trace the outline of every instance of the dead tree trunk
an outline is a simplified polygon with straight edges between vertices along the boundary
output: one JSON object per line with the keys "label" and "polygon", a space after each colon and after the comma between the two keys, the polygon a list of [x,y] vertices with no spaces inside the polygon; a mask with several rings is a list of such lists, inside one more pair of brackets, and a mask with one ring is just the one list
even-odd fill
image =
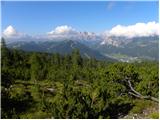
{"label": "dead tree trunk", "polygon": [[129,94],[141,99],[146,99],[151,100],[156,102],[160,102],[159,101],[157,98],[150,96],[145,96],[136,91],[132,86],[130,80],[127,80],[130,88],[132,92],[129,92]]}

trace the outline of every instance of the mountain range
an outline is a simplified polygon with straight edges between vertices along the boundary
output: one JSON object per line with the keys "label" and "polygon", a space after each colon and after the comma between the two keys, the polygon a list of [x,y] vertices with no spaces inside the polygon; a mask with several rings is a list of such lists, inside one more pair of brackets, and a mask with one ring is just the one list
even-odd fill
{"label": "mountain range", "polygon": [[54,41],[37,42],[31,41],[29,42],[21,41],[8,44],[8,47],[11,48],[22,49],[20,50],[29,51],[43,52],[52,53],[58,53],[63,55],[68,54],[72,54],[70,53],[74,50],[72,49],[79,49],[80,51],[81,56],[91,59],[89,58],[95,58],[99,60],[104,60],[106,59],[112,61],[113,59],[109,57],[107,57],[103,55],[98,51],[91,48],[85,45],[84,44],[77,41],[67,40],[63,40],[65,41],[58,41],[60,42]]}
{"label": "mountain range", "polygon": [[[158,60],[159,58],[159,36],[139,37],[130,38],[113,36],[112,36],[105,38],[106,39],[94,36],[94,40],[93,41],[91,36],[86,39],[75,39],[69,38],[71,39],[55,40],[42,40],[38,39],[37,41],[35,40],[19,40],[14,42],[10,42],[7,44],[9,48],[12,48],[21,49],[25,51],[30,51],[45,52],[52,53],[69,54],[73,51],[72,50],[76,48],[80,50],[81,55],[84,57],[91,58],[95,58],[101,60],[107,60],[114,61],[116,60],[125,62],[140,61],[144,59],[151,60]],[[95,37],[96,38],[98,39],[96,41]]]}

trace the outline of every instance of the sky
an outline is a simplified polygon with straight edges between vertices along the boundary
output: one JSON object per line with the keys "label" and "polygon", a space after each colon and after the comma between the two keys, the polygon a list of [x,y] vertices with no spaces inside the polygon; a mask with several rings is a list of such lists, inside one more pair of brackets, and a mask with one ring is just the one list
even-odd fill
{"label": "sky", "polygon": [[132,1],[119,2],[113,1],[90,2],[82,1],[78,2],[74,1],[70,2],[60,1],[59,2],[53,1],[40,1],[42,2],[28,1],[23,2],[21,1],[18,2],[14,1],[3,1],[1,5],[2,9],[2,30],[6,29],[9,25],[13,26],[17,30],[23,33],[32,34],[43,34],[53,30],[58,26],[65,26],[63,25],[71,26],[79,31],[84,31],[95,32],[99,33],[111,29],[117,25],[121,25],[125,26],[132,25],[138,23],[146,23],[154,21],[158,23],[158,2],[154,1],[142,1],[144,2]]}

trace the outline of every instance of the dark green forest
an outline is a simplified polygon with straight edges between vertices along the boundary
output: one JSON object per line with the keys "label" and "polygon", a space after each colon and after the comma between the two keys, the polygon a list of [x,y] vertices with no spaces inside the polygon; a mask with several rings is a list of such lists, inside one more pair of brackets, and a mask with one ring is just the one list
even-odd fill
{"label": "dark green forest", "polygon": [[[8,49],[3,38],[2,37],[1,44],[1,118],[59,118],[63,119],[68,118],[96,118],[133,118],[136,113],[139,118],[158,118],[159,112],[158,113],[159,76],[158,61],[144,61],[140,63],[137,62],[133,63],[113,62],[105,61],[99,61],[93,58],[89,59],[81,57],[78,49],[73,50],[72,54],[65,55],[36,52],[29,52],[13,49]],[[147,114],[143,114],[144,110]]]}

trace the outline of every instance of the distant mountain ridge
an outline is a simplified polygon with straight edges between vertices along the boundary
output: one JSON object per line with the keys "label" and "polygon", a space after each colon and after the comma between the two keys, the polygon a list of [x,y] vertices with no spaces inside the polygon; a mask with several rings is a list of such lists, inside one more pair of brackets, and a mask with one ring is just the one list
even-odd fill
{"label": "distant mountain ridge", "polygon": [[[71,54],[72,50],[76,48],[80,50],[80,52],[83,57],[100,59],[101,60],[107,60],[105,59],[111,60],[126,61],[130,59],[137,59],[158,60],[159,58],[159,36],[152,36],[148,37],[136,37],[132,38],[120,37],[115,37],[109,38],[108,42],[106,39],[104,41],[100,39],[96,40],[98,41],[92,40],[70,40],[66,39],[62,40],[42,40],[39,39],[38,41],[34,40],[35,41],[28,40],[30,41],[22,41],[12,42],[8,43],[8,47],[13,48],[21,49],[27,51],[47,52],[50,53]],[[119,59],[121,59],[120,55],[121,56],[127,56],[124,58],[122,57],[122,60]]]}
{"label": "distant mountain ridge", "polygon": [[137,57],[143,59],[154,60],[158,60],[159,58],[159,36],[152,36],[148,37],[137,37],[128,39],[123,37],[122,39],[122,37],[118,39],[119,38],[113,38],[114,44],[106,43],[108,42],[94,46],[95,49],[102,52],[102,53],[107,54],[119,54],[126,55],[132,57]]}
{"label": "distant mountain ridge", "polygon": [[95,58],[100,60],[104,60],[115,61],[115,59],[110,58],[103,55],[99,52],[96,50],[94,50],[88,47],[82,43],[81,43],[77,41],[68,40],[64,40],[64,41],[55,42],[55,41],[36,42],[31,41],[29,42],[20,41],[22,42],[16,42],[8,44],[8,47],[11,48],[21,49],[25,51],[30,51],[43,52],[54,53],[58,53],[63,55],[68,54],[72,54],[70,53],[74,50],[72,49],[78,49],[80,50],[80,54],[84,57],[89,58]]}

